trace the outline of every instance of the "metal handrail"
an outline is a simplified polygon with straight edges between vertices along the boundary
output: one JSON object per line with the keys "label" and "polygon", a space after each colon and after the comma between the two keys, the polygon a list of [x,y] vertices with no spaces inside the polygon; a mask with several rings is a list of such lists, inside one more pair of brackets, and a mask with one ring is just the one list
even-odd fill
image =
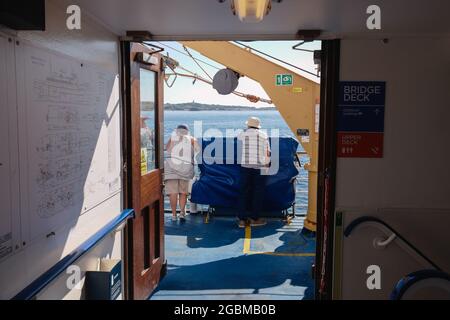
{"label": "metal handrail", "polygon": [[[344,233],[345,237],[349,237],[353,230],[359,225],[368,222],[373,222],[378,223],[382,225],[391,231],[395,236],[397,238],[401,239],[405,243],[417,254],[425,260],[437,270],[442,272],[442,269],[423,253],[416,247],[406,239],[393,228],[381,219],[374,217],[368,216],[364,216],[358,218],[354,220],[345,228]],[[390,237],[391,238],[389,242],[390,242],[394,239]]]}
{"label": "metal handrail", "polygon": [[72,264],[96,245],[105,237],[117,228],[121,224],[130,218],[134,218],[135,214],[134,209],[125,209],[122,213],[107,224],[79,246],[49,269],[11,299],[14,300],[30,300],[36,297],[36,295],[40,292],[68,268]]}

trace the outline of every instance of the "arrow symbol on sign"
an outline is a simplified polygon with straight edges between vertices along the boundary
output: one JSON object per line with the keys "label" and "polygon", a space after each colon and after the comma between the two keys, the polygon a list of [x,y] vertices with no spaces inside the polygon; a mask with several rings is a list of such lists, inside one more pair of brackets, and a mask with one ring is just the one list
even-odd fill
{"label": "arrow symbol on sign", "polygon": [[379,112],[380,112],[378,108],[374,110],[374,111],[377,116]]}

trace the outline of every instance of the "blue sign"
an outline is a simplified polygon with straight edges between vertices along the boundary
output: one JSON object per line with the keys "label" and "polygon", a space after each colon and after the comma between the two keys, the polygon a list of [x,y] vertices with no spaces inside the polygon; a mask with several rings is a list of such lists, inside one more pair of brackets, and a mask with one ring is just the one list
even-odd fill
{"label": "blue sign", "polygon": [[337,127],[338,131],[351,132],[384,132],[384,127],[385,92],[385,82],[373,81],[344,81],[340,82]]}

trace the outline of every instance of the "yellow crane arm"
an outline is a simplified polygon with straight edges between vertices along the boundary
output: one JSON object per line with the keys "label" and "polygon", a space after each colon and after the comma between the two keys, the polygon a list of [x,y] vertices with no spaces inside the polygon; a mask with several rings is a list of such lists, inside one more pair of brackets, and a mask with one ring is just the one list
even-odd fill
{"label": "yellow crane arm", "polygon": [[[282,116],[309,156],[311,162],[304,167],[308,170],[309,189],[307,218],[305,222],[305,227],[312,231],[316,231],[316,203],[317,181],[318,143],[318,106],[320,94],[320,85],[292,71],[251,52],[250,50],[242,48],[229,42],[221,41],[183,41],[182,44],[244,76],[248,77],[260,83]],[[288,75],[285,83],[279,78],[284,75]],[[292,78],[292,83],[288,80]]]}
{"label": "yellow crane arm", "polygon": [[[183,41],[182,44],[244,76],[248,77],[258,82],[266,92],[284,119],[295,136],[297,136],[305,151],[311,156],[313,156],[312,144],[313,136],[317,128],[316,121],[316,105],[318,102],[320,91],[320,85],[288,69],[283,67],[253,53],[249,50],[242,48],[229,42],[221,41]],[[277,75],[292,75],[292,85],[276,85]],[[300,132],[305,133],[307,129],[309,133],[309,139],[299,137]]]}

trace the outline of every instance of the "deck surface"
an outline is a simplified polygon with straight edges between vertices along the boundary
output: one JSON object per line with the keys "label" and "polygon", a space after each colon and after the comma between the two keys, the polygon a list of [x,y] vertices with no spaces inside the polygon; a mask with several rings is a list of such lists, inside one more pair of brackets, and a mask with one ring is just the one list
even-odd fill
{"label": "deck surface", "polygon": [[312,299],[314,290],[311,275],[311,266],[313,262],[315,249],[315,239],[303,236],[300,232],[303,225],[303,219],[295,218],[290,224],[277,220],[269,220],[267,226],[257,227],[237,228],[236,219],[215,217],[206,225],[202,216],[188,216],[185,223],[170,221],[170,215],[166,215],[165,232],[166,257],[168,262],[168,272],[150,299],[155,300],[181,299],[186,300],[203,300],[214,299],[237,300],[242,299],[271,300],[279,299],[286,300]]}

